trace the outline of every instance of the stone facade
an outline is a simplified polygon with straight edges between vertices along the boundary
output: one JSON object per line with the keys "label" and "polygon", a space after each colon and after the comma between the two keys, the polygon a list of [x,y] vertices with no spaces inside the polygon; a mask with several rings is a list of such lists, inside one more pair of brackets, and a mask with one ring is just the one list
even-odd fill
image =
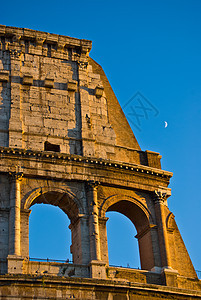
{"label": "stone facade", "polygon": [[[175,221],[173,213],[168,209],[167,198],[172,194],[168,186],[172,173],[162,170],[158,153],[141,150],[101,67],[88,56],[92,46],[90,41],[12,27],[0,26],[0,207],[0,274],[0,280],[3,286],[0,290],[1,298],[10,299],[8,295],[14,295],[19,299],[29,298],[48,299],[136,299],[189,299],[201,297],[201,286]],[[57,206],[65,212],[69,218],[72,237],[71,251],[73,256],[73,264],[50,262],[34,262],[29,260],[29,217],[32,206],[37,203],[43,203]],[[141,262],[141,270],[110,267],[108,259],[106,221],[105,212],[114,211],[122,213],[130,219],[136,228]]]}

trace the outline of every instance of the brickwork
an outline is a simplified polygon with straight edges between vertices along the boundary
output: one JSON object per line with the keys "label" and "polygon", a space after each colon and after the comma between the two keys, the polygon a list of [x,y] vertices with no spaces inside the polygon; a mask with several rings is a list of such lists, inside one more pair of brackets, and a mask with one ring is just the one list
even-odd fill
{"label": "brickwork", "polygon": [[[32,285],[26,288],[26,295],[33,295],[47,299],[67,297],[73,297],[77,299],[140,299],[163,299],[187,299],[191,297],[200,298],[200,284],[172,214],[168,207],[167,198],[172,194],[168,186],[172,173],[162,170],[159,153],[141,150],[106,77],[101,67],[89,57],[92,42],[32,30],[0,26],[0,215],[0,281],[4,281],[9,287],[0,289],[1,296],[12,295],[14,283],[16,294],[23,295],[23,286]],[[32,262],[29,258],[29,217],[32,205],[42,203],[57,206],[69,217],[72,243],[70,247],[74,264],[50,262]],[[130,219],[136,229],[140,255],[141,270],[109,267],[107,243],[106,216],[107,211],[117,211]],[[68,289],[61,288],[60,279],[64,288],[68,284]]]}

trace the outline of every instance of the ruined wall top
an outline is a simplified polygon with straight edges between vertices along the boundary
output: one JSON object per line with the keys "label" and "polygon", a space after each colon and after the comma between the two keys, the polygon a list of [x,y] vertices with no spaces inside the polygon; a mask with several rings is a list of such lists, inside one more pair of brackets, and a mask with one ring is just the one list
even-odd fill
{"label": "ruined wall top", "polygon": [[85,53],[90,51],[92,46],[92,41],[91,41],[84,39],[73,38],[71,37],[62,35],[54,34],[49,33],[25,28],[20,28],[2,25],[0,25],[0,36],[5,36],[6,40],[5,41],[7,48],[13,43],[18,43],[20,47],[21,46],[23,52],[23,46],[25,41],[30,40],[31,40],[37,44],[35,45],[41,45],[44,43],[48,43],[53,44],[59,48],[70,47],[74,48],[74,47],[78,48],[83,52]]}
{"label": "ruined wall top", "polygon": [[131,129],[103,70],[89,55],[93,43],[88,40],[74,38],[27,29],[11,27],[0,25],[0,147],[7,147],[27,149],[39,151],[50,151],[112,160],[146,165],[161,169],[159,153],[141,151],[140,147]]}

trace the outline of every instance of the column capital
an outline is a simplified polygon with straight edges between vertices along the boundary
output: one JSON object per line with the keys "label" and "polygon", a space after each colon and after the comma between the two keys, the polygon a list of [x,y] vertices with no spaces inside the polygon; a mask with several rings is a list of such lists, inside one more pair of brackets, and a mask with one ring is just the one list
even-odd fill
{"label": "column capital", "polygon": [[16,180],[21,181],[24,175],[23,172],[9,172],[9,174],[11,181]]}
{"label": "column capital", "polygon": [[159,190],[155,190],[154,193],[154,201],[155,203],[166,204],[167,199],[169,196],[167,192],[165,191]]}
{"label": "column capital", "polygon": [[36,40],[36,44],[40,46],[44,46],[43,45],[46,39],[43,37],[37,37]]}
{"label": "column capital", "polygon": [[78,65],[81,70],[86,70],[88,65],[88,62],[86,61],[80,61],[79,60]]}
{"label": "column capital", "polygon": [[93,190],[98,188],[98,187],[100,184],[100,182],[92,180],[88,181],[87,180],[87,185],[88,189],[93,189]]}

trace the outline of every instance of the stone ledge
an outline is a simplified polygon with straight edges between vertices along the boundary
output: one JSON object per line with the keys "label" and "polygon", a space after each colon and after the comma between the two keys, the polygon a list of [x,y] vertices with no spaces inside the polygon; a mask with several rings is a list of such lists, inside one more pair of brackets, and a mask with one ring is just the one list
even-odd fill
{"label": "stone ledge", "polygon": [[[24,46],[22,42],[22,41],[27,40],[35,41],[36,45],[36,49],[39,45],[40,48],[45,42],[50,44],[54,43],[58,49],[64,49],[64,47],[68,47],[68,46],[72,48],[79,47],[82,53],[86,54],[85,53],[90,51],[92,47],[92,43],[90,40],[74,38],[67,36],[38,31],[25,28],[19,28],[10,26],[0,25],[0,36],[8,36],[12,39],[10,43],[10,45],[14,44],[18,44],[20,47]],[[8,44],[8,48],[10,47]],[[26,49],[22,50],[23,51]]]}
{"label": "stone ledge", "polygon": [[77,89],[77,81],[73,80],[69,80],[67,84],[67,90],[70,91],[76,91]]}
{"label": "stone ledge", "polygon": [[[156,293],[156,299],[159,299],[160,296],[166,299],[168,299],[164,297],[174,297],[170,299],[193,299],[190,297],[194,297],[197,299],[201,299],[201,293],[200,289],[196,290],[191,290],[173,287],[170,287],[153,284],[138,283],[134,283],[127,281],[122,282],[122,281],[104,279],[82,278],[68,278],[53,276],[22,275],[8,274],[4,275],[0,275],[0,282],[3,286],[11,286],[15,285],[15,292],[18,287],[27,286],[35,288],[39,286],[43,287],[45,282],[46,286],[55,288],[55,286],[58,288],[71,286],[71,289],[75,288],[92,289],[97,288],[108,292],[108,289],[111,289],[111,291],[116,292],[120,289],[126,293],[129,289],[129,292],[134,292],[136,295],[139,291],[141,296],[144,291],[146,297],[147,292]],[[144,299],[150,299],[149,297]],[[182,297],[187,297],[185,298],[179,298]]]}
{"label": "stone ledge", "polygon": [[23,82],[22,80],[23,85],[30,85],[28,86],[33,85],[33,76],[31,75],[24,75],[23,78]]}
{"label": "stone ledge", "polygon": [[0,82],[8,82],[9,80],[9,71],[4,70],[0,70]]}
{"label": "stone ledge", "polygon": [[46,77],[48,78],[45,78],[44,82],[44,86],[47,88],[53,88],[54,86],[54,79],[52,78]]}
{"label": "stone ledge", "polygon": [[97,98],[101,98],[103,95],[104,87],[100,86],[97,86],[95,89],[95,95]]}
{"label": "stone ledge", "polygon": [[144,175],[156,176],[166,178],[171,178],[173,174],[170,172],[142,165],[131,164],[127,163],[122,163],[115,161],[103,159],[98,159],[90,157],[86,157],[77,155],[73,155],[61,153],[54,152],[26,150],[25,149],[13,148],[0,147],[0,154],[3,155],[1,154],[12,156],[36,157],[37,158],[39,157],[47,159],[52,159],[52,158],[60,160],[77,162],[81,162],[85,163],[90,164],[109,167],[113,168],[124,169],[130,171],[141,173]]}

